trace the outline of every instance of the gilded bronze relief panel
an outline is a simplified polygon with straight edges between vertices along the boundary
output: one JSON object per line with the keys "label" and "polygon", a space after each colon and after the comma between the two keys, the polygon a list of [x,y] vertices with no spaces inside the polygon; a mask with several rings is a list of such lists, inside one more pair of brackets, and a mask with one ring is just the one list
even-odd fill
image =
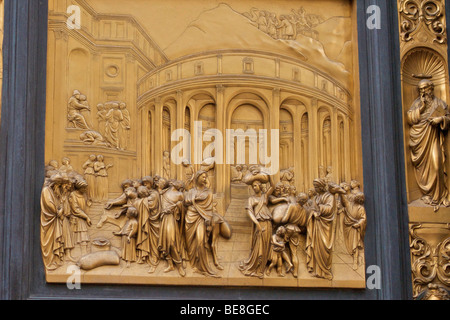
{"label": "gilded bronze relief panel", "polygon": [[450,236],[450,205],[448,172],[450,168],[448,159],[449,141],[448,136],[450,113],[448,106],[449,93],[448,62],[448,44],[445,14],[445,1],[398,0],[399,21],[403,111],[404,150],[406,169],[405,175],[406,180],[410,236],[413,294],[415,299],[449,299],[449,284],[448,243]]}
{"label": "gilded bronze relief panel", "polygon": [[48,282],[66,283],[68,267],[79,268],[83,283],[365,288],[364,236],[367,224],[363,190],[356,30],[355,2],[351,1],[183,1],[159,1],[49,0],[46,141],[46,176],[41,199],[41,246]]}

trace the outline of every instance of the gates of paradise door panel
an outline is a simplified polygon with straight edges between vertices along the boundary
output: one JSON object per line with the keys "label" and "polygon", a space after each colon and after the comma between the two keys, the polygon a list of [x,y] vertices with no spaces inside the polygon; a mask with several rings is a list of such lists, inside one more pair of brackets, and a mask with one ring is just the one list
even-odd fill
{"label": "gates of paradise door panel", "polygon": [[294,1],[195,1],[51,0],[49,6],[45,146],[46,176],[41,195],[41,248],[47,283],[65,283],[74,270],[78,272],[82,283],[196,286],[341,288],[366,288],[364,243],[367,224],[363,175],[356,2],[344,0]]}

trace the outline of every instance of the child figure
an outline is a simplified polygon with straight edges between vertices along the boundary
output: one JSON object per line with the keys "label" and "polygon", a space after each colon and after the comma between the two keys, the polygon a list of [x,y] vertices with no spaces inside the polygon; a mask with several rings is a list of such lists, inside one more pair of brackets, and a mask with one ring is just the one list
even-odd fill
{"label": "child figure", "polygon": [[136,245],[136,237],[138,229],[138,223],[137,219],[138,213],[137,209],[131,206],[126,210],[127,221],[122,229],[118,232],[114,232],[114,235],[121,236],[122,238],[122,258],[126,263],[128,269],[132,263],[130,262],[135,262],[137,260]]}
{"label": "child figure", "polygon": [[286,275],[282,271],[283,261],[287,262],[288,266],[286,270],[287,274],[293,267],[293,265],[289,256],[286,249],[286,242],[287,244],[286,235],[286,228],[283,226],[279,226],[272,238],[271,242],[272,246],[272,254],[271,263],[266,273],[269,276],[271,272],[272,268],[277,267],[278,275],[283,277]]}

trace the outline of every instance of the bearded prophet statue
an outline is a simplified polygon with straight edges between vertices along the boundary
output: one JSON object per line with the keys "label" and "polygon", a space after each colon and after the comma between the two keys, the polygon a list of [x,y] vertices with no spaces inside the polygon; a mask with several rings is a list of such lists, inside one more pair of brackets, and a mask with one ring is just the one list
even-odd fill
{"label": "bearded prophet statue", "polygon": [[445,158],[444,141],[446,133],[450,126],[450,114],[447,104],[440,99],[434,96],[434,84],[429,80],[421,80],[418,86],[419,97],[413,103],[407,114],[407,119],[410,126],[410,138],[409,145],[411,153],[411,160],[414,167],[415,175],[418,186],[423,194],[422,199],[425,204],[433,206],[436,212],[441,205],[446,207],[450,206],[450,202],[448,198],[448,189],[446,181]]}

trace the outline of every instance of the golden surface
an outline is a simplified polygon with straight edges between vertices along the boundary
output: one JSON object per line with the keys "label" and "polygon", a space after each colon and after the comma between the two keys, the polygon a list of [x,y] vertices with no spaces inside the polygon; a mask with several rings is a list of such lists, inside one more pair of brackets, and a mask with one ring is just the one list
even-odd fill
{"label": "golden surface", "polygon": [[[401,62],[404,137],[408,210],[410,229],[413,294],[415,299],[449,299],[449,273],[440,267],[449,263],[445,259],[448,244],[450,216],[448,185],[448,174],[450,167],[447,155],[450,145],[448,134],[449,99],[448,94],[449,84],[448,73],[447,38],[445,12],[445,2],[438,0],[429,1],[417,0],[398,0]],[[428,91],[434,94],[433,103],[421,97],[430,87],[431,82],[434,86],[434,90]],[[426,122],[434,120],[441,122],[435,126],[431,121],[429,128]]]}
{"label": "golden surface", "polygon": [[[298,274],[288,273],[283,278],[275,271],[261,279],[243,275],[238,266],[251,252],[253,222],[245,209],[253,191],[242,180],[252,165],[248,159],[272,148],[271,130],[279,131],[279,169],[273,176],[274,186],[280,181],[295,188],[296,193],[307,193],[319,177],[338,184],[355,180],[363,182],[360,129],[356,21],[356,1],[236,1],[163,1],[49,0],[49,13],[46,133],[45,157],[47,165],[54,159],[70,158],[70,167],[87,181],[88,215],[92,223],[87,229],[90,251],[102,250],[94,244],[94,239],[110,240],[112,250],[127,258],[117,266],[104,266],[82,273],[82,283],[123,283],[146,284],[365,288],[365,262],[362,248],[356,266],[344,239],[344,214],[335,214],[333,225],[326,232],[331,238],[332,249],[327,254],[332,274],[328,280],[312,276],[307,268],[307,236],[303,233],[291,255],[298,256]],[[208,188],[214,196],[214,210],[232,227],[231,239],[217,238],[217,255],[223,268],[217,278],[194,273],[191,267],[181,270],[174,252],[168,255],[176,268],[167,272],[165,263],[160,263],[148,273],[149,265],[132,262],[136,257],[122,251],[125,246],[139,246],[139,234],[134,235],[134,218],[119,221],[113,217],[118,209],[104,209],[108,200],[122,197],[121,183],[126,179],[141,179],[146,176],[180,180],[192,185],[192,178],[200,169],[207,172]],[[190,163],[176,164],[170,159],[177,142],[170,140],[175,129],[187,129],[192,135],[191,147],[226,157],[234,150],[233,164],[213,163],[206,157],[190,154]],[[211,129],[217,129],[225,135],[226,129],[269,129],[266,148],[259,149],[261,142],[226,145],[222,149],[210,151]],[[69,261],[47,274],[47,282],[66,282]],[[75,12],[66,10],[73,5],[80,9],[80,27],[67,27]],[[202,125],[203,142],[196,141],[193,133],[198,122]],[[75,245],[71,253],[76,260],[82,255],[80,245]],[[240,163],[237,152],[244,149],[245,160]],[[52,167],[61,172],[58,163]],[[297,19],[295,28],[291,19]],[[125,197],[124,202],[134,203]]]}

